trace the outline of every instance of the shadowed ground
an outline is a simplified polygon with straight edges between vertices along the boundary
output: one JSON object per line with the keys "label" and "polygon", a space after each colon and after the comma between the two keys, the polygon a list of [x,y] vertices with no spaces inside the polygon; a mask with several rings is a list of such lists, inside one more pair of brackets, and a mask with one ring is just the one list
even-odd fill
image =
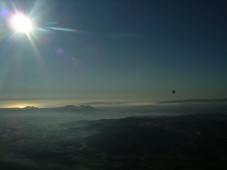
{"label": "shadowed ground", "polygon": [[78,170],[103,169],[130,169],[135,170],[148,169],[157,170],[182,169],[186,170],[209,169],[227,169],[227,116],[224,114],[217,114],[151,117],[135,117],[116,119],[82,120],[72,119],[69,113],[65,113],[64,116],[56,113],[48,114],[15,114],[13,115],[1,113],[0,136],[0,165],[1,169],[45,169],[49,170],[56,169],[74,169]]}

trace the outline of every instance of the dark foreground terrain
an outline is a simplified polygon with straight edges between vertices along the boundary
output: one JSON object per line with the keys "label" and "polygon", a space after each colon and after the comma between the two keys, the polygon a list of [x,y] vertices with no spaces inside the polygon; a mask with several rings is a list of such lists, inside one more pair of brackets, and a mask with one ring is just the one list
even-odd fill
{"label": "dark foreground terrain", "polygon": [[66,121],[55,115],[43,116],[18,114],[11,117],[1,115],[0,134],[0,169],[9,170],[39,170],[43,169],[48,170],[110,170],[114,169],[131,170],[212,170],[216,169],[221,170],[227,169],[227,116],[223,114],[194,115],[155,117],[136,117],[117,119],[83,120],[76,120]]}

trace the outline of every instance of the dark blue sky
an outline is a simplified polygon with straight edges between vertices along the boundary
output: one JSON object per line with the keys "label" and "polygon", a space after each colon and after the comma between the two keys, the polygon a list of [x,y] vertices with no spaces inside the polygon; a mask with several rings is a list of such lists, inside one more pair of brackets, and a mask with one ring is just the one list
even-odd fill
{"label": "dark blue sky", "polygon": [[[5,16],[2,16],[1,25],[5,30],[1,32],[0,55],[0,93],[1,99],[12,98],[20,99],[29,98],[33,99],[48,98],[133,98],[141,100],[164,100],[194,98],[223,98],[227,97],[227,14],[227,3],[223,0],[216,1],[204,0],[177,1],[120,0],[51,0],[46,2],[42,1],[33,15],[40,26],[47,31],[35,31],[32,40],[37,50],[33,49],[27,37],[19,36],[11,36],[11,32],[4,27]],[[22,1],[15,1],[17,7],[28,11],[32,8],[35,1]],[[75,32],[68,32],[49,29],[51,27],[57,27],[78,30]],[[176,89],[176,95],[171,94],[172,89]],[[1,8],[6,6],[3,2]]]}

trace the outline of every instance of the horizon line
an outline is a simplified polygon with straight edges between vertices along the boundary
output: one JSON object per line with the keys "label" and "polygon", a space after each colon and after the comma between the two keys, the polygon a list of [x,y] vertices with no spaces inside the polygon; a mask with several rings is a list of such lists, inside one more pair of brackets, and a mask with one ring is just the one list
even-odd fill
{"label": "horizon line", "polygon": [[[221,102],[227,102],[227,98],[208,99],[205,99],[199,98],[197,99],[184,99],[166,100],[148,101],[97,101],[89,102],[73,103],[69,103],[67,104],[62,102],[62,104],[60,103],[50,103],[45,106],[44,104],[42,108],[41,105],[37,103],[38,104],[35,103],[31,104],[27,103],[15,105],[16,106],[13,105],[5,107],[0,107],[0,109],[25,109],[30,107],[31,108],[43,109],[56,108],[61,108],[67,106],[74,106],[78,107],[83,106],[109,106],[124,106],[122,105],[129,106],[144,106],[156,104],[160,104],[183,103],[204,103],[208,102],[211,103],[216,102],[214,103]],[[19,100],[17,101],[21,101],[23,100]],[[16,101],[18,100],[13,100]]]}

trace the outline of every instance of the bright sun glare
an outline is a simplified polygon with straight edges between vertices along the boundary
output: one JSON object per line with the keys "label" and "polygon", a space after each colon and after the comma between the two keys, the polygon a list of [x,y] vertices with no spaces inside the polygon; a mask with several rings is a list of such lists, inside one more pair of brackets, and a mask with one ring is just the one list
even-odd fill
{"label": "bright sun glare", "polygon": [[27,16],[22,13],[20,13],[18,12],[11,16],[10,21],[10,25],[13,30],[18,33],[22,33],[27,34],[31,33],[33,30],[33,23],[31,19]]}

